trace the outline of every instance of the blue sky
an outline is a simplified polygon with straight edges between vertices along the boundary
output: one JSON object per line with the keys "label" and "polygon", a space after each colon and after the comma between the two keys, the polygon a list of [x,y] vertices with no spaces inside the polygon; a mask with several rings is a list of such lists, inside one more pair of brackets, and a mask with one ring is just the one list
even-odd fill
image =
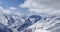
{"label": "blue sky", "polygon": [[21,4],[26,0],[0,0],[0,4],[1,2],[0,6],[3,6],[1,7],[8,9],[6,8],[15,7],[19,7],[17,6]]}
{"label": "blue sky", "polygon": [[44,13],[48,14],[46,13],[51,14],[59,14],[60,12],[60,1],[58,0],[54,1],[56,0],[0,0],[0,7],[3,7],[5,9],[9,9],[11,7],[15,7],[14,10],[16,8],[20,11],[24,13],[28,13],[31,12],[34,13],[32,12],[39,13]]}
{"label": "blue sky", "polygon": [[0,6],[4,8],[5,9],[9,9],[10,7],[14,7],[18,9],[19,11],[23,13],[27,13],[28,8],[27,10],[27,8],[23,8],[19,7],[19,5],[24,3],[25,0],[0,0]]}

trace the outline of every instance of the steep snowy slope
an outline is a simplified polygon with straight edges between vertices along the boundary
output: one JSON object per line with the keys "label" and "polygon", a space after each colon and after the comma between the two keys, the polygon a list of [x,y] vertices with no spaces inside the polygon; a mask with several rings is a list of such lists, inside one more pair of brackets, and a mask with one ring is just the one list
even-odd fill
{"label": "steep snowy slope", "polygon": [[[5,32],[3,31],[10,32],[60,32],[60,16],[58,15],[47,15],[49,14],[43,15],[28,15],[30,16],[26,15],[23,15],[19,14],[21,15],[14,13],[16,14],[12,13],[0,13],[0,31],[1,31]],[[6,29],[6,30],[5,31],[5,29]]]}
{"label": "steep snowy slope", "polygon": [[[60,32],[60,19],[59,21],[60,17],[60,16],[53,17],[51,16],[50,18],[46,17],[48,19],[41,21],[37,22],[31,26],[26,29],[27,31],[28,32],[30,29],[31,31],[32,32]],[[28,31],[28,29],[29,29],[29,30]]]}
{"label": "steep snowy slope", "polygon": [[33,16],[29,16],[29,18],[25,20],[24,24],[21,25],[17,30],[21,31],[28,27],[32,25],[38,21],[42,19],[41,16],[37,15],[31,15]]}
{"label": "steep snowy slope", "polygon": [[[15,29],[17,29],[18,26],[22,25],[25,22],[23,18],[21,15],[18,15],[18,14],[13,14],[13,13],[4,13],[4,12],[0,13],[0,22],[2,25],[0,25],[1,26],[3,25],[3,27],[0,27],[1,29],[0,31],[3,31],[4,28],[8,28],[14,31],[15,31]],[[6,27],[4,27],[5,25]],[[8,30],[6,32],[8,32]],[[5,31],[5,30],[4,31]]]}

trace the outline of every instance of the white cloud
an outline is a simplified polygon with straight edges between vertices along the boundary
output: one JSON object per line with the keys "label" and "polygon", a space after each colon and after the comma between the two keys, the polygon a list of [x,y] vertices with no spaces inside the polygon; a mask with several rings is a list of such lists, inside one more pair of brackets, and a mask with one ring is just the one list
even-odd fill
{"label": "white cloud", "polygon": [[20,8],[14,7],[10,7],[8,10],[12,13],[16,14],[19,13],[20,13]]}
{"label": "white cloud", "polygon": [[9,9],[5,9],[2,7],[0,7],[0,14],[4,14],[4,13],[8,14],[9,12],[9,14],[14,13],[18,13],[18,9],[14,7],[10,7]]}
{"label": "white cloud", "polygon": [[18,9],[15,7],[10,7],[10,9]]}
{"label": "white cloud", "polygon": [[58,15],[60,12],[60,0],[27,0],[22,4],[21,3],[20,7],[25,8],[29,8],[29,11],[32,12],[42,13],[55,14],[57,13]]}
{"label": "white cloud", "polygon": [[3,9],[5,8],[0,7],[0,14],[6,13],[10,13],[10,11]]}
{"label": "white cloud", "polygon": [[1,7],[0,8],[0,14],[4,13],[8,13],[8,11]]}

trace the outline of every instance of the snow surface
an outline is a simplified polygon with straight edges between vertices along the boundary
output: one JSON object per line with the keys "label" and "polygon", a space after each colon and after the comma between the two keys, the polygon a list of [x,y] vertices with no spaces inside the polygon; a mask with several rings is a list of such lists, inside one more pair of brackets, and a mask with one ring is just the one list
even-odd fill
{"label": "snow surface", "polygon": [[43,15],[34,15],[36,14],[32,15],[28,15],[30,16],[26,15],[21,15],[21,12],[19,15],[15,13],[16,14],[11,13],[7,14],[8,13],[0,13],[0,32],[2,31],[2,32],[6,31],[7,32],[60,32],[60,15],[47,15],[49,14]]}

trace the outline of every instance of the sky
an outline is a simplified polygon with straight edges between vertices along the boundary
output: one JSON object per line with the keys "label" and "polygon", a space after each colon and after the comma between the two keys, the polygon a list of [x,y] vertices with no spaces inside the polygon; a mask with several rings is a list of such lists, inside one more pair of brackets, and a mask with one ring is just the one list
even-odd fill
{"label": "sky", "polygon": [[19,7],[17,6],[24,2],[24,0],[0,0],[0,6],[2,6],[4,8],[15,7]]}
{"label": "sky", "polygon": [[60,14],[60,0],[25,0],[23,4],[20,5],[20,7],[25,8],[29,8],[28,11],[31,12],[39,13],[50,14]]}
{"label": "sky", "polygon": [[4,10],[6,12],[12,12],[10,11],[15,12],[29,13],[38,13],[51,14],[59,14],[60,12],[60,0],[0,0],[0,10]]}
{"label": "sky", "polygon": [[[23,3],[24,3],[25,0],[0,0],[0,6],[2,9],[3,10],[10,10],[9,13],[12,9],[14,13],[16,10],[17,12],[21,11],[21,12],[26,13],[26,11],[29,9],[25,8],[22,8],[18,6]],[[14,10],[15,10],[15,11],[14,12]],[[19,11],[17,11],[17,10],[18,10]]]}

